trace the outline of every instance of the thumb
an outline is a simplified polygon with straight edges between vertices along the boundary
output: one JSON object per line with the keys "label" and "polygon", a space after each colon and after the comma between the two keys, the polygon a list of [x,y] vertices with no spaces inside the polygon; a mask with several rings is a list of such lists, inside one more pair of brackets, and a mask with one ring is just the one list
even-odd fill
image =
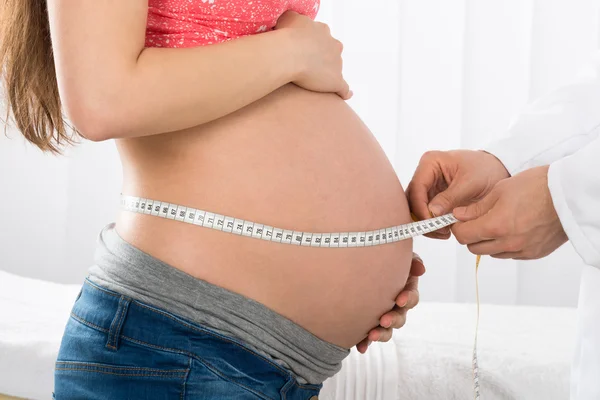
{"label": "thumb", "polygon": [[456,218],[463,222],[474,220],[479,218],[483,216],[489,212],[492,208],[496,202],[497,196],[492,192],[481,200],[468,206],[464,207],[459,207],[453,210],[453,213]]}
{"label": "thumb", "polygon": [[458,186],[460,185],[452,184],[446,190],[436,195],[429,203],[429,209],[433,216],[440,216],[452,212],[453,209],[464,203],[470,197],[468,192]]}

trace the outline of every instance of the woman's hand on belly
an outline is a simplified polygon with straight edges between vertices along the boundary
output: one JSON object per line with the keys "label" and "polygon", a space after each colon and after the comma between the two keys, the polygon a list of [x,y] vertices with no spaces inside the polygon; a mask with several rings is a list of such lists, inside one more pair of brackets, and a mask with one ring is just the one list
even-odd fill
{"label": "woman's hand on belly", "polygon": [[349,100],[352,96],[349,86],[343,77],[343,66],[342,55],[343,47],[342,43],[331,36],[329,27],[325,24],[314,21],[308,17],[292,11],[286,11],[279,19],[275,30],[283,29],[295,34],[297,44],[301,48],[302,60],[307,61],[302,66],[302,70],[293,81],[296,85],[311,91],[330,93],[337,93],[343,100]]}
{"label": "woman's hand on belly", "polygon": [[418,280],[425,272],[425,267],[423,262],[418,254],[413,253],[410,276],[404,288],[397,298],[393,310],[387,313],[381,317],[379,326],[371,330],[366,338],[361,341],[356,347],[359,352],[364,354],[373,341],[386,342],[392,338],[393,330],[401,328],[405,325],[406,321],[407,312],[418,304],[419,300],[418,284]]}

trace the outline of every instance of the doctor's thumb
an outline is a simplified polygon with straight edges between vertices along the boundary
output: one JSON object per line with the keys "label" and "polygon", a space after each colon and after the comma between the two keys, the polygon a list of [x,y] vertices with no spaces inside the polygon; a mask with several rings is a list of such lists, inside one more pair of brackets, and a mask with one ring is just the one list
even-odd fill
{"label": "doctor's thumb", "polygon": [[494,203],[492,197],[487,195],[487,197],[477,202],[465,207],[458,207],[453,210],[453,215],[458,219],[463,222],[474,220],[486,214],[492,207]]}
{"label": "doctor's thumb", "polygon": [[448,213],[452,212],[453,209],[461,204],[463,200],[464,196],[461,192],[456,185],[451,185],[448,189],[436,195],[430,202],[428,207],[433,216],[441,216]]}

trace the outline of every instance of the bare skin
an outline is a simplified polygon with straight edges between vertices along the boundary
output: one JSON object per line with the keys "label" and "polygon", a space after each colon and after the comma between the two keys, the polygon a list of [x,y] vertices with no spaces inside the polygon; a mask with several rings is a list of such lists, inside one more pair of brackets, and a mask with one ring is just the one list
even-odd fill
{"label": "bare skin", "polygon": [[[407,202],[398,178],[376,139],[344,101],[353,95],[342,75],[342,44],[331,36],[328,27],[291,12],[283,15],[276,30],[215,45],[184,49],[144,48],[147,2],[143,0],[68,1],[49,0],[48,5],[57,77],[62,104],[72,123],[91,141],[116,139],[123,167],[123,193],[181,204],[279,227],[305,231],[366,231],[410,222]],[[370,340],[389,340],[391,328],[403,326],[406,311],[418,302],[416,283],[422,268],[413,268],[411,282],[403,292],[411,271],[412,243],[408,241],[369,248],[330,249],[302,248],[269,243],[143,215],[121,212],[117,218],[117,230],[128,242],[183,271],[259,301],[326,340],[347,348],[357,344],[362,352]]]}
{"label": "bare skin", "polygon": [[480,201],[468,206],[455,209],[454,214],[463,222],[454,227],[454,233],[460,243],[467,245],[473,254],[489,255],[495,258],[525,260],[542,258],[550,254],[569,240],[554,208],[548,185],[548,166],[541,166],[523,172],[497,184],[491,192]]}
{"label": "bare skin", "polygon": [[[409,198],[413,211],[419,214],[452,212],[461,221],[452,227],[452,232],[460,243],[466,245],[472,253],[479,255],[489,255],[494,258],[527,260],[543,258],[554,251],[568,240],[554,207],[548,186],[548,165],[530,169],[511,177],[502,163],[494,156],[485,152],[460,150],[447,152],[431,152],[424,155],[409,186]],[[446,239],[451,232],[438,232],[434,237]]]}
{"label": "bare skin", "polygon": [[[263,99],[225,118],[184,132],[118,141],[125,174],[123,193],[181,204],[270,225],[300,231],[323,232],[366,231],[410,222],[407,202],[398,178],[375,138],[345,102],[336,95],[310,92],[295,86],[286,86]],[[306,328],[319,337],[348,348],[362,341],[385,313],[394,307],[396,298],[406,284],[412,259],[411,240],[367,248],[327,249],[298,247],[260,241],[144,215],[122,212],[117,221],[117,231],[129,242],[158,258],[192,275],[257,300]]]}

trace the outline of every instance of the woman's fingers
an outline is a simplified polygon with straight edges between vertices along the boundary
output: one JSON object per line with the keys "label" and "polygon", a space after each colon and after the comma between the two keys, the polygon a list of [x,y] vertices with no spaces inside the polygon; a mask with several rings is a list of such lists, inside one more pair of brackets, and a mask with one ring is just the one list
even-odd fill
{"label": "woman's fingers", "polygon": [[426,269],[423,261],[418,254],[413,252],[413,257],[411,265],[410,275],[413,276],[422,276],[426,271]]}
{"label": "woman's fingers", "polygon": [[373,342],[377,341],[378,342],[385,342],[389,341],[392,337],[393,333],[393,328],[385,328],[379,327],[370,331],[368,336],[367,339]]}
{"label": "woman's fingers", "polygon": [[344,100],[348,100],[353,96],[353,92],[351,91],[348,83],[344,80],[343,81],[342,88],[336,93]]}
{"label": "woman's fingers", "polygon": [[364,354],[367,350],[369,346],[372,343],[367,339],[369,338],[365,338],[358,344],[356,346],[359,353]]}
{"label": "woman's fingers", "polygon": [[418,282],[418,278],[425,273],[424,263],[418,255],[419,254],[413,253],[410,276],[403,290],[396,299],[396,304],[393,309],[380,318],[380,325],[370,331],[367,337],[357,345],[358,352],[365,353],[369,345],[372,341],[387,342],[392,338],[393,330],[401,328],[405,325],[406,321],[407,311],[415,307],[419,303]]}
{"label": "woman's fingers", "polygon": [[380,318],[380,327],[387,329],[398,329],[405,325],[406,320],[406,316],[408,309],[406,308],[402,308],[395,306],[393,310],[387,313]]}
{"label": "woman's fingers", "polygon": [[397,307],[403,308],[407,310],[413,308],[417,305],[419,301],[418,282],[419,276],[410,276],[407,281],[406,285],[402,291],[396,299],[396,303]]}

